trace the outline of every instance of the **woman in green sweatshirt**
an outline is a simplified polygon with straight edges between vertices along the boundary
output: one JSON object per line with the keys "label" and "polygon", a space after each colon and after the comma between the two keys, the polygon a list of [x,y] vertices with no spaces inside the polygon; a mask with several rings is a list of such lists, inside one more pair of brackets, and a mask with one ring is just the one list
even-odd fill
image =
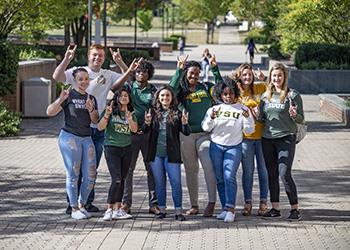
{"label": "woman in green sweatshirt", "polygon": [[262,137],[262,143],[264,158],[268,172],[270,197],[271,196],[272,209],[267,212],[263,217],[280,217],[279,202],[280,189],[279,182],[279,176],[280,176],[285,188],[291,207],[290,215],[287,220],[300,220],[301,218],[298,208],[298,201],[296,185],[292,177],[291,170],[295,152],[297,123],[302,123],[304,120],[303,106],[301,97],[297,91],[288,88],[287,78],[288,74],[286,67],[282,64],[278,63],[270,69],[269,77],[269,81],[266,92],[262,95],[260,105],[260,112],[259,119],[265,124]]}

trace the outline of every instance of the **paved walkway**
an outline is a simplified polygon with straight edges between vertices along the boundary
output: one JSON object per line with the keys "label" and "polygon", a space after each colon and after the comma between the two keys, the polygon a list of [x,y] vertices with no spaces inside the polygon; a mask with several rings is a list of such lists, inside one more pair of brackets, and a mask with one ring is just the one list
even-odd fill
{"label": "paved walkway", "polygon": [[[132,209],[134,218],[130,220],[107,222],[101,221],[102,213],[97,213],[88,221],[74,221],[64,214],[65,206],[65,174],[57,143],[57,135],[62,122],[62,116],[49,119],[26,119],[23,123],[23,132],[17,137],[0,139],[0,249],[225,249],[350,249],[350,129],[320,113],[318,96],[302,95],[309,128],[308,136],[297,146],[293,172],[298,189],[303,220],[296,223],[287,222],[285,218],[288,214],[289,208],[285,193],[281,190],[282,219],[266,220],[254,215],[244,218],[239,212],[243,205],[241,182],[241,171],[238,172],[239,187],[237,202],[237,217],[234,223],[226,224],[213,218],[206,219],[201,216],[188,217],[187,221],[181,223],[173,220],[173,206],[169,187],[168,192],[169,217],[161,221],[148,214],[146,175],[139,157],[134,182],[134,205]],[[95,205],[104,210],[110,179],[105,161],[101,162],[96,187],[97,191]],[[240,53],[235,46],[226,45],[224,50],[222,46],[212,46],[211,49],[217,53],[221,68],[226,74],[241,61],[230,58],[236,53]],[[162,62],[156,64],[157,68],[155,80],[167,82],[174,69],[176,55],[162,56]],[[204,208],[207,200],[203,171],[200,169],[200,208]],[[189,199],[183,172],[184,207],[189,208]],[[255,179],[254,194],[255,199],[254,210],[255,215],[257,207],[258,187]],[[191,58],[197,58],[199,48],[188,48]]]}

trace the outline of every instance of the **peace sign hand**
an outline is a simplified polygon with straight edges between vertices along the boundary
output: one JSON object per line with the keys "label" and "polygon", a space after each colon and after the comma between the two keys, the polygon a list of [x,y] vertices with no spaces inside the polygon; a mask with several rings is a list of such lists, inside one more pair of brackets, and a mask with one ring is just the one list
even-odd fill
{"label": "peace sign hand", "polygon": [[146,110],[145,113],[144,119],[146,124],[149,125],[150,125],[152,120],[151,109],[149,109],[148,112]]}
{"label": "peace sign hand", "polygon": [[220,106],[218,110],[215,110],[215,108],[212,109],[212,112],[210,117],[212,118],[210,119],[214,119],[218,117],[219,116],[219,112],[221,109],[221,108]]}
{"label": "peace sign hand", "polygon": [[264,81],[265,79],[265,75],[264,74],[260,69],[259,67],[257,70],[253,70],[254,75],[261,81]]}
{"label": "peace sign hand", "polygon": [[113,108],[114,100],[112,100],[110,104],[111,105],[106,106],[105,114],[108,116],[110,116],[113,110]]}
{"label": "peace sign hand", "polygon": [[140,65],[143,60],[144,62],[144,58],[141,57],[141,58],[137,60],[136,58],[134,59],[130,65],[128,70],[134,72]]}
{"label": "peace sign hand", "polygon": [[63,101],[67,99],[69,95],[69,93],[72,87],[72,85],[70,85],[68,89],[65,90],[63,87],[62,90],[60,94],[60,97],[59,98]]}
{"label": "peace sign hand", "polygon": [[77,45],[73,45],[75,46],[71,49],[71,45],[69,45],[65,54],[64,59],[69,61],[73,60],[74,56],[75,56],[75,52],[77,48]]}
{"label": "peace sign hand", "polygon": [[132,118],[135,111],[131,112],[128,110],[127,110],[125,114],[128,121],[132,121]]}
{"label": "peace sign hand", "polygon": [[183,56],[178,56],[177,59],[177,67],[181,69],[183,69],[185,64],[186,63],[189,56],[190,55],[181,55]]}
{"label": "peace sign hand", "polygon": [[182,123],[183,125],[187,125],[188,123],[188,119],[189,113],[184,109],[183,108],[182,115]]}
{"label": "peace sign hand", "polygon": [[91,98],[90,100],[90,95],[88,95],[87,98],[85,105],[87,109],[90,113],[94,111],[95,107],[94,108],[94,104],[92,100]]}

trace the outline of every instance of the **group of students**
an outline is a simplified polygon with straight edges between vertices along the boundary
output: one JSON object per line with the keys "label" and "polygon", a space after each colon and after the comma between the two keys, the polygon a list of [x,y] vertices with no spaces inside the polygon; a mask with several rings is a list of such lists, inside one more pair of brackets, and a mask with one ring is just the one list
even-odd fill
{"label": "group of students", "polygon": [[[301,218],[298,206],[297,190],[291,174],[291,169],[295,151],[297,123],[302,123],[304,119],[302,100],[297,91],[288,88],[286,68],[281,64],[276,64],[270,71],[267,84],[263,82],[266,78],[260,70],[255,72],[250,64],[243,64],[229,76],[222,77],[214,55],[208,59],[215,79],[214,83],[207,81],[200,82],[201,64],[195,61],[188,61],[188,56],[179,56],[177,63],[177,68],[169,84],[158,89],[148,82],[154,74],[154,66],[146,60],[136,58],[127,68],[119,52],[111,51],[113,59],[122,71],[122,75],[109,70],[105,70],[101,68],[105,58],[104,49],[101,45],[91,45],[88,54],[88,66],[65,70],[75,55],[76,47],[67,49],[64,59],[54,72],[54,79],[69,83],[74,88],[62,91],[58,99],[47,108],[48,115],[53,116],[64,110],[65,124],[59,135],[59,144],[66,171],[66,186],[72,219],[85,219],[91,217],[91,212],[99,211],[92,204],[97,169],[103,150],[111,177],[107,201],[107,208],[102,220],[123,219],[131,218],[133,175],[139,153],[141,151],[147,174],[149,197],[149,212],[155,214],[158,219],[166,218],[166,179],[169,178],[175,210],[175,219],[181,221],[186,220],[182,208],[181,163],[184,166],[191,207],[185,215],[195,215],[199,213],[198,192],[199,166],[202,166],[208,193],[208,203],[202,215],[206,217],[213,217],[218,192],[222,210],[216,217],[227,222],[234,222],[235,216],[237,185],[236,175],[241,162],[243,170],[242,182],[245,202],[242,214],[248,217],[252,212],[252,197],[253,177],[256,159],[259,178],[260,200],[258,215],[266,217],[280,217],[279,200],[279,175],[282,179],[292,209],[288,219],[297,221]],[[109,89],[115,93],[111,101],[106,102]],[[267,207],[268,191],[270,191],[271,209]],[[254,83],[254,73],[261,82]]]}

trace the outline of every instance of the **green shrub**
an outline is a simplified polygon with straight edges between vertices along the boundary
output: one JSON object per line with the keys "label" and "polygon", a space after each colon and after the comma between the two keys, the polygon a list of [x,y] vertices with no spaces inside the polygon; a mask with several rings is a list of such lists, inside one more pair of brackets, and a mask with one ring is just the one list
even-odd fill
{"label": "green shrub", "polygon": [[260,44],[266,44],[268,43],[268,39],[265,34],[264,34],[262,29],[256,28],[254,28],[249,32],[247,36],[244,40],[244,43],[247,44],[251,38],[253,39],[255,43]]}
{"label": "green shrub", "polygon": [[50,51],[46,51],[41,49],[29,48],[23,48],[25,49],[21,49],[19,56],[20,60],[22,61],[35,59],[40,58],[54,58],[55,56],[55,54],[54,53]]}
{"label": "green shrub", "polygon": [[318,66],[314,69],[350,69],[350,45],[325,44],[310,43],[306,43],[299,46],[296,51],[295,56],[294,62],[297,68],[302,69],[310,69],[310,60],[312,66],[316,65],[316,61]]}
{"label": "green shrub", "polygon": [[[179,38],[182,38],[184,46],[186,46],[186,37],[182,35],[176,34],[174,34],[169,37],[174,38],[176,38],[178,42]],[[177,50],[177,47],[176,48]]]}
{"label": "green shrub", "polygon": [[172,42],[172,48],[173,50],[177,50],[178,48],[178,38],[174,37],[168,37],[164,39],[164,42]]}
{"label": "green shrub", "polygon": [[350,98],[347,98],[345,103],[346,103],[347,106],[350,107]]}
{"label": "green shrub", "polygon": [[12,42],[5,41],[1,41],[0,44],[0,96],[4,96],[7,94],[13,94],[16,88],[16,81],[18,65],[19,57],[19,52],[16,46],[11,43]]}
{"label": "green shrub", "polygon": [[0,101],[0,137],[10,136],[14,136],[17,135],[20,130],[20,125],[21,121],[20,114],[18,113],[13,112],[9,111],[4,103],[5,102]]}
{"label": "green shrub", "polygon": [[279,43],[277,42],[275,42],[271,44],[267,50],[268,54],[269,57],[276,60],[287,59],[291,56],[285,54],[281,52],[281,47]]}

